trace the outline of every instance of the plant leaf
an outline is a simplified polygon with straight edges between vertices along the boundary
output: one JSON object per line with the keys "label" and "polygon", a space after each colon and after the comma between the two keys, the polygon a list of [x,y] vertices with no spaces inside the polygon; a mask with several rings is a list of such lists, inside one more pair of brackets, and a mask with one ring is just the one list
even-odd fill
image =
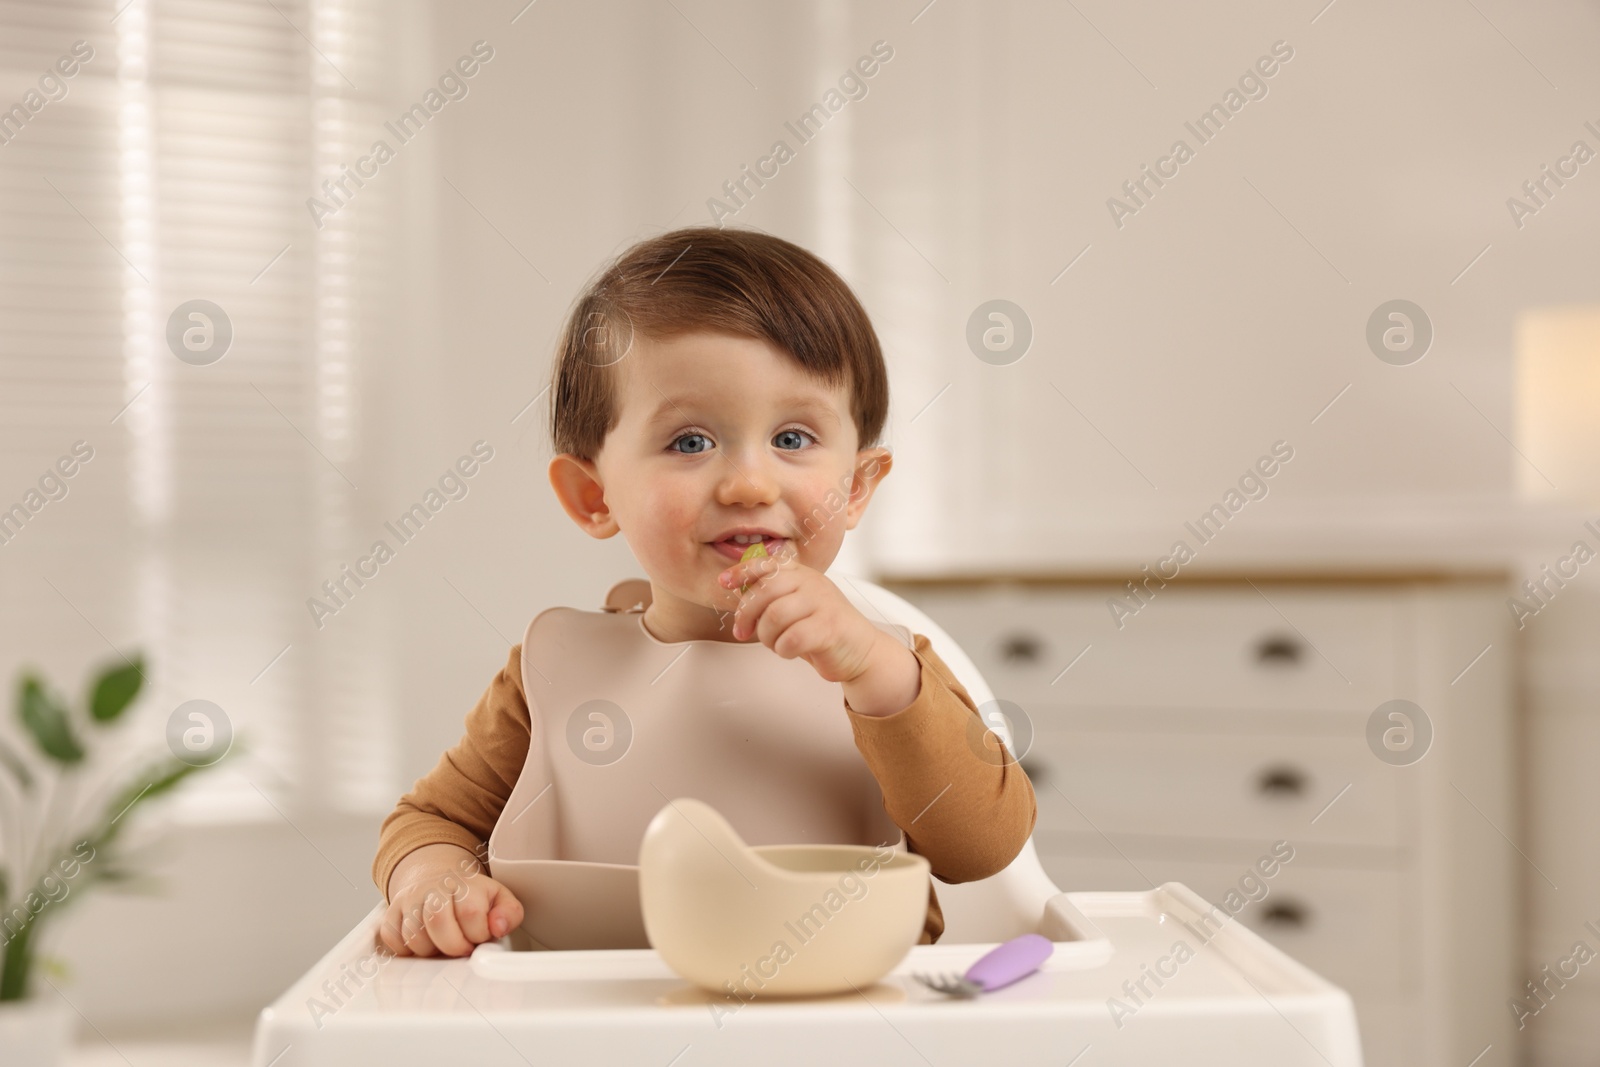
{"label": "plant leaf", "polygon": [[4,764],[6,768],[17,780],[24,793],[31,793],[34,782],[33,777],[22,757],[7,745],[4,741],[0,741],[0,764]]}
{"label": "plant leaf", "polygon": [[50,696],[36,677],[29,675],[23,679],[20,697],[20,713],[21,721],[46,755],[65,765],[75,764],[83,760],[85,753],[74,735],[65,709]]}
{"label": "plant leaf", "polygon": [[212,765],[193,765],[174,759],[169,760],[151,769],[146,776],[149,780],[148,788],[130,786],[124,795],[129,797],[126,803],[141,803],[171,791],[185,778]]}
{"label": "plant leaf", "polygon": [[91,840],[97,849],[109,844],[117,835],[123,825],[122,821],[134,807],[148,800],[171,791],[189,775],[215,765],[197,766],[188,764],[174,758],[169,758],[162,763],[150,768],[134,779],[108,804],[101,829]]}
{"label": "plant leaf", "polygon": [[144,683],[142,656],[136,656],[132,663],[105,670],[96,680],[91,694],[90,711],[94,721],[105,723],[115,721],[133,701]]}

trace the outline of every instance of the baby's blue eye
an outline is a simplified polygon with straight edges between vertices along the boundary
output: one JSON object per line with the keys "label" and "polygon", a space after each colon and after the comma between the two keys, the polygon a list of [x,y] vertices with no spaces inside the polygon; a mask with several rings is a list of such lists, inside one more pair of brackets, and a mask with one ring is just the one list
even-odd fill
{"label": "baby's blue eye", "polygon": [[[789,429],[780,432],[774,440],[779,441],[787,437],[804,438],[810,438],[811,435],[803,431]],[[803,447],[803,443],[799,443],[795,445],[795,449]],[[779,447],[784,448],[785,446],[780,444]]]}
{"label": "baby's blue eye", "polygon": [[675,446],[680,442],[687,440],[698,439],[706,444],[702,446],[685,450],[681,450],[674,447],[669,450],[674,450],[681,451],[685,454],[698,454],[704,451],[706,447],[709,447],[709,440],[705,435],[698,433],[688,433],[680,436],[673,441],[671,445]]}

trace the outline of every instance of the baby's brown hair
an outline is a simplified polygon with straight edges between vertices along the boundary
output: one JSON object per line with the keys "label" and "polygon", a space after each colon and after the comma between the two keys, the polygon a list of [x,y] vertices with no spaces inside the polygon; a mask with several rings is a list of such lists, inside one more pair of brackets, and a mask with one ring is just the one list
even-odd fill
{"label": "baby's brown hair", "polygon": [[866,312],[844,281],[824,261],[794,243],[757,231],[705,226],[680,229],[638,242],[604,268],[577,298],[561,334],[552,368],[550,422],[554,451],[593,461],[621,415],[607,369],[628,355],[636,334],[661,341],[697,330],[765,340],[829,388],[848,383],[859,448],[876,446],[887,418],[888,382],[880,344]]}

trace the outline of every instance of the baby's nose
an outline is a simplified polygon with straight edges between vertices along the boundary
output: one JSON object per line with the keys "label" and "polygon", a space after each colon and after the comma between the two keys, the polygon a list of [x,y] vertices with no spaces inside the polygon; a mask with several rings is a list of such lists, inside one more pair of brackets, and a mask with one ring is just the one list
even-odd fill
{"label": "baby's nose", "polygon": [[758,456],[736,456],[730,453],[728,468],[719,482],[718,491],[719,502],[730,504],[759,504],[772,502],[779,493],[780,483],[777,473],[770,462]]}

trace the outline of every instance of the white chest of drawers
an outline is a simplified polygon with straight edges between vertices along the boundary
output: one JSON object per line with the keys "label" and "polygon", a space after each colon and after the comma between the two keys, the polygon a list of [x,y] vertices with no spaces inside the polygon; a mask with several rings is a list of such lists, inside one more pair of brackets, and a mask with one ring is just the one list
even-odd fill
{"label": "white chest of drawers", "polygon": [[[1514,1028],[1505,1001],[1521,987],[1516,972],[1520,832],[1514,800],[1513,637],[1504,584],[1491,578],[1429,581],[1289,582],[1242,578],[1168,585],[1130,616],[1107,606],[1124,588],[1112,583],[884,582],[944,626],[983,672],[1007,717],[1039,799],[1035,846],[1054,881],[1064,889],[1144,889],[1167,880],[1180,880],[1353,994],[1368,1060],[1375,1067],[1464,1067],[1489,1046],[1511,1053]],[[1374,710],[1394,698],[1420,706],[1434,734],[1424,756],[1405,765],[1382,760],[1367,735]],[[1294,850],[1289,862],[1256,866],[1275,846]]]}

